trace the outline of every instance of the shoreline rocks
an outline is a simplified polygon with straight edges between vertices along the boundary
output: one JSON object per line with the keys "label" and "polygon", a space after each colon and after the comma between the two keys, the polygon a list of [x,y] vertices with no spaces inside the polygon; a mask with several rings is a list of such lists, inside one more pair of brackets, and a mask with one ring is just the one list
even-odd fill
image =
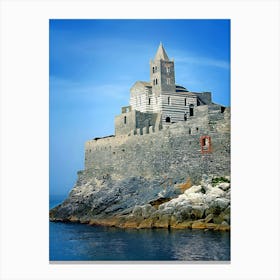
{"label": "shoreline rocks", "polygon": [[115,181],[111,178],[103,179],[101,184],[96,177],[94,184],[84,179],[82,184],[77,184],[63,203],[50,210],[50,221],[57,222],[74,222],[85,223],[90,225],[107,226],[111,226],[123,228],[135,228],[139,229],[146,228],[198,229],[209,230],[230,231],[230,183],[228,179],[220,182],[211,183],[211,178],[204,176],[200,185],[189,186],[183,191],[175,185],[170,185],[164,195],[160,183],[160,178],[155,178],[152,180],[144,178],[131,178]]}

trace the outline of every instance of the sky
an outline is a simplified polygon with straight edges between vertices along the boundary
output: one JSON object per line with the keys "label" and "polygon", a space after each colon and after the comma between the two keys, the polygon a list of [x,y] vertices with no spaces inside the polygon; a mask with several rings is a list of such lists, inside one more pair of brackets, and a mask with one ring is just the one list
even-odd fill
{"label": "sky", "polygon": [[174,57],[175,65],[175,77],[176,83],[185,87],[190,91],[211,91],[213,102],[226,106],[230,106],[230,20],[61,20],[52,19],[49,23],[49,131],[50,143],[49,156],[50,196],[67,195],[74,185],[77,178],[77,172],[84,169],[84,145],[87,140],[114,134],[114,117],[121,113],[121,107],[129,104],[129,90],[137,80],[149,81],[149,63],[154,57],[161,41],[170,59]]}

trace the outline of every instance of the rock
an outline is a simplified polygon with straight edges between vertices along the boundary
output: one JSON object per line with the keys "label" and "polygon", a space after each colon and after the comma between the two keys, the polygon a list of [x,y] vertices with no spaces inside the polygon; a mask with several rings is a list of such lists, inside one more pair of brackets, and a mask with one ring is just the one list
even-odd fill
{"label": "rock", "polygon": [[186,196],[191,193],[198,193],[202,191],[202,186],[200,185],[197,186],[195,185],[191,187],[184,192],[184,193]]}
{"label": "rock", "polygon": [[145,219],[146,218],[150,217],[152,213],[156,211],[156,209],[149,204],[147,204],[141,207],[142,209],[142,215]]}
{"label": "rock", "polygon": [[210,203],[210,206],[213,207],[220,208],[220,210],[222,210],[226,209],[229,205],[230,201],[228,199],[224,198],[218,198],[216,199]]}
{"label": "rock", "polygon": [[217,224],[213,223],[205,223],[206,228],[212,230],[214,230],[217,226]]}
{"label": "rock", "polygon": [[217,187],[223,190],[223,191],[227,191],[230,187],[230,183],[229,183],[223,182],[225,183],[220,183],[215,187]]}
{"label": "rock", "polygon": [[201,219],[204,215],[204,207],[202,206],[193,206],[192,210],[191,211],[191,218],[197,220],[197,219]]}
{"label": "rock", "polygon": [[142,228],[152,228],[153,226],[153,219],[151,218],[146,219],[142,220],[140,224],[139,224],[137,228],[141,229]]}
{"label": "rock", "polygon": [[175,225],[171,226],[172,228],[181,229],[192,228],[192,226],[193,222],[191,221],[183,221],[185,222],[178,223]]}
{"label": "rock", "polygon": [[205,223],[209,223],[209,222],[213,221],[214,214],[213,216],[212,212],[210,215],[209,213],[205,219]]}
{"label": "rock", "polygon": [[211,184],[212,178],[213,176],[208,175],[204,174],[202,176],[201,184],[203,187],[209,184]]}
{"label": "rock", "polygon": [[230,183],[220,183],[216,186],[212,188],[211,181],[211,177],[203,178],[203,185],[195,185],[186,190],[181,194],[175,186],[170,183],[164,190],[162,183],[164,178],[157,178],[149,179],[142,177],[135,177],[122,179],[111,176],[101,176],[94,178],[86,172],[80,172],[77,183],[65,201],[56,207],[50,210],[50,221],[56,221],[89,223],[93,225],[99,225],[114,226],[128,228],[146,228],[157,227],[166,228],[170,227],[177,228],[195,228],[216,229],[217,225],[221,226],[221,230],[228,230],[230,226]]}
{"label": "rock", "polygon": [[133,210],[132,213],[134,216],[142,216],[142,207],[138,205],[136,205]]}
{"label": "rock", "polygon": [[208,196],[217,198],[222,197],[225,195],[225,192],[221,189],[217,187],[213,187],[207,194]]}
{"label": "rock", "polygon": [[206,226],[205,222],[201,221],[196,221],[192,223],[192,229],[205,229],[206,227]]}
{"label": "rock", "polygon": [[186,199],[192,204],[204,204],[205,200],[205,198],[204,194],[200,193],[189,193],[186,195]]}

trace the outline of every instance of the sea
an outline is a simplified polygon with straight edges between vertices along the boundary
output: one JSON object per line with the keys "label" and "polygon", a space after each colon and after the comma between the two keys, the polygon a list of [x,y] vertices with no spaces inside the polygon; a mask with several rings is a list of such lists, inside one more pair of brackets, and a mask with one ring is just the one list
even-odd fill
{"label": "sea", "polygon": [[[230,232],[225,232],[205,231],[201,230],[181,229],[121,229],[112,227],[96,226],[92,226],[85,224],[71,223],[49,222],[49,259],[51,262],[60,261],[64,262],[73,261],[100,261],[104,262],[109,261],[152,261],[156,262],[161,261],[188,261],[193,262],[203,261],[230,262]],[[66,197],[53,197],[50,201],[50,208],[60,203]]]}

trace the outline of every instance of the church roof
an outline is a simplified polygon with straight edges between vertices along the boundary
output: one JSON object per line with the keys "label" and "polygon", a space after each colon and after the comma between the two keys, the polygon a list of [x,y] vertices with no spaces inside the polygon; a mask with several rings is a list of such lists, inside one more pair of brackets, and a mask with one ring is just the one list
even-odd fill
{"label": "church roof", "polygon": [[165,50],[162,44],[161,42],[159,46],[156,54],[154,60],[165,60],[169,61],[169,59]]}

